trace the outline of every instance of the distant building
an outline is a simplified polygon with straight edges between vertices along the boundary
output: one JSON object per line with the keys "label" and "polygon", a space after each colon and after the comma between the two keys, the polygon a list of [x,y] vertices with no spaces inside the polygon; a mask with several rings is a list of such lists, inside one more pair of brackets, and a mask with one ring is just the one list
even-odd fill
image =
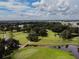
{"label": "distant building", "polygon": [[71,21],[73,22],[60,22],[64,25],[68,25],[74,27],[79,27],[79,22],[75,22]]}

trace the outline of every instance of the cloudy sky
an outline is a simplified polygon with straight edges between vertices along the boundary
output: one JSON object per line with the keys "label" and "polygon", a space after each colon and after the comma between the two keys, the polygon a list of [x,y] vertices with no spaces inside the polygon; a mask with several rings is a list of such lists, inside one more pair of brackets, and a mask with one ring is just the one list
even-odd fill
{"label": "cloudy sky", "polygon": [[0,20],[78,20],[79,18],[79,0],[0,0]]}

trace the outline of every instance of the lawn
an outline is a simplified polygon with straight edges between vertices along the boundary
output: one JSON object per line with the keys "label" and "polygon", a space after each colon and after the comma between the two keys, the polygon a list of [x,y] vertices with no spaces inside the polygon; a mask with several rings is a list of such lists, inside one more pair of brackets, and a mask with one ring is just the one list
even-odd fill
{"label": "lawn", "polygon": [[[26,37],[29,35],[27,33],[19,32],[13,32],[13,38],[17,40],[20,40],[18,41],[22,44],[28,43],[26,42],[28,41]],[[9,31],[7,31],[5,36],[9,36],[10,37],[11,36]],[[0,38],[3,38],[4,36],[4,35],[1,31],[0,33]]]}
{"label": "lawn", "polygon": [[48,31],[48,36],[46,37],[41,37],[40,36],[41,40],[35,44],[44,44],[57,45],[63,45],[68,44],[72,44],[76,45],[79,44],[79,37],[76,37],[71,40],[72,41],[66,40],[64,40],[57,35],[56,37],[55,35],[56,33],[49,30]]}
{"label": "lawn", "polygon": [[14,37],[17,41],[18,39],[20,43],[23,44],[24,44],[28,42],[27,35],[28,37],[28,34],[20,32],[16,33],[14,33]]}
{"label": "lawn", "polygon": [[61,50],[48,48],[42,47],[26,47],[28,48],[24,48],[13,53],[12,58],[13,59],[75,59],[75,58],[71,53],[67,52]]}
{"label": "lawn", "polygon": [[[32,42],[32,44],[47,44],[54,45],[58,45],[71,44],[79,44],[79,37],[76,37],[71,40],[73,41],[65,40],[64,40],[57,35],[56,37],[55,34],[57,34],[49,30],[48,31],[48,36],[46,37],[38,37],[42,39],[38,42]],[[18,41],[22,44],[28,43],[28,38],[27,40],[28,33],[18,32],[14,32],[13,35],[16,40],[20,40]],[[3,36],[4,35],[0,33],[0,37],[2,38]],[[9,32],[6,32],[7,35],[10,35]]]}

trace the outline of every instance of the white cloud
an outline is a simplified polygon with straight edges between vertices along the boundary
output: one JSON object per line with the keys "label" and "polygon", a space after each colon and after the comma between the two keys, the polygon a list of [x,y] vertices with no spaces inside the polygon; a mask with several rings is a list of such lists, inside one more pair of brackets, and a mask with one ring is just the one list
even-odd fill
{"label": "white cloud", "polygon": [[[7,15],[5,18],[0,15],[1,16],[0,19],[67,19],[65,18],[71,19],[75,19],[73,18],[77,19],[79,14],[79,13],[76,12],[79,12],[79,8],[78,10],[79,4],[75,4],[77,5],[70,3],[70,0],[41,0],[41,2],[36,2],[31,5],[34,7],[31,7],[26,4],[21,3],[19,2],[15,2],[15,0],[11,0],[8,2],[0,2],[0,6],[4,6],[9,9],[12,10],[16,11],[16,13],[10,14],[8,12],[7,13],[4,11],[0,11],[0,14],[7,14],[8,13],[8,17]],[[64,3],[65,2],[64,8],[62,4]],[[74,14],[74,18],[72,17]],[[72,3],[72,0],[71,1]]]}

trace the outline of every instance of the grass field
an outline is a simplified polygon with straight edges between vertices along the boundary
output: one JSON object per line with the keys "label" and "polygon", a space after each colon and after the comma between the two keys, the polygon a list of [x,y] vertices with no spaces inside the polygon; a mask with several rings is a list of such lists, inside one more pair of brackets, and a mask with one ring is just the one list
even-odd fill
{"label": "grass field", "polygon": [[[57,35],[56,37],[55,34],[57,34],[49,30],[48,31],[48,36],[46,37],[38,37],[42,39],[38,42],[32,42],[32,44],[44,44],[57,45],[70,44],[79,44],[79,37],[76,37],[71,40],[73,41],[65,40],[64,40]],[[14,38],[20,41],[21,44],[23,44],[29,41],[27,39],[28,33],[24,33],[20,32],[18,33],[14,33]]]}
{"label": "grass field", "polygon": [[24,48],[15,52],[14,54],[13,52],[12,59],[75,59],[75,58],[71,53],[62,51],[57,49],[45,48],[41,48],[43,47],[39,48],[41,47],[27,47],[29,48]]}
{"label": "grass field", "polygon": [[[55,34],[57,34],[49,30],[48,31],[48,36],[46,37],[38,37],[42,39],[38,42],[32,42],[32,44],[47,44],[54,45],[58,45],[71,44],[79,44],[79,37],[76,37],[71,40],[73,41],[65,40],[64,40],[57,35],[56,37]],[[28,33],[18,32],[14,32],[13,35],[15,39],[20,41],[21,44],[24,44],[28,42],[27,35],[28,37]],[[0,34],[1,39],[3,36],[3,34]],[[7,35],[10,35],[9,32],[6,32]]]}

